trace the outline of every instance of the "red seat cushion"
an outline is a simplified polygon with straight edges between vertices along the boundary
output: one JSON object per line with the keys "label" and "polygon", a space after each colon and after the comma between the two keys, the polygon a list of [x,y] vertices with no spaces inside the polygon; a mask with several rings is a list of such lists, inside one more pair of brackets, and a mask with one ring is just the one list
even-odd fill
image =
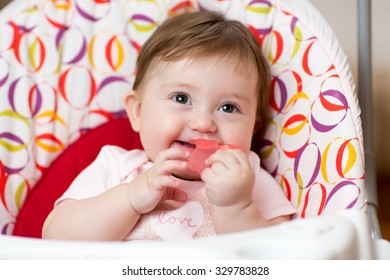
{"label": "red seat cushion", "polygon": [[13,235],[20,236],[41,238],[41,233],[44,221],[53,208],[55,202],[64,192],[78,174],[96,158],[102,146],[109,144],[119,146],[129,150],[142,148],[138,134],[133,131],[127,118],[112,120],[89,131],[72,144],[52,163],[47,171],[42,176],[28,196],[16,220]]}

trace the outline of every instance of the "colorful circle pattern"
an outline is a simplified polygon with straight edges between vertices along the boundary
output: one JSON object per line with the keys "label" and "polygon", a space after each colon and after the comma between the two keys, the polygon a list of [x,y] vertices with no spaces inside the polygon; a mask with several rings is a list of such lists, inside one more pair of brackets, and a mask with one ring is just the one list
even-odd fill
{"label": "colorful circle pattern", "polygon": [[297,217],[307,217],[331,213],[348,208],[365,209],[364,172],[362,141],[353,108],[359,106],[345,93],[352,90],[342,82],[340,71],[326,47],[303,17],[293,13],[285,1],[269,0],[243,0],[239,1],[215,0],[121,0],[65,0],[61,1],[41,0],[30,1],[16,0],[0,13],[0,229],[2,234],[11,234],[14,222],[21,207],[36,183],[52,162],[68,145],[83,135],[85,131],[124,114],[122,99],[133,83],[135,62],[141,46],[161,22],[169,16],[190,11],[210,9],[219,11],[246,24],[258,39],[269,62],[273,76],[270,103],[270,120],[260,153],[264,165],[280,184],[289,199],[297,210]]}

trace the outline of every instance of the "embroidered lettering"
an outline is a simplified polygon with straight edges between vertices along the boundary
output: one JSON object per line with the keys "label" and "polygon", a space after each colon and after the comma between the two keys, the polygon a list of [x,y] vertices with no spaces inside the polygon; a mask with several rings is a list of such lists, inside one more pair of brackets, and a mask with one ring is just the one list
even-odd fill
{"label": "embroidered lettering", "polygon": [[175,224],[179,223],[182,225],[186,225],[189,227],[197,227],[198,225],[193,223],[193,219],[190,217],[177,216],[171,215],[167,215],[167,211],[163,211],[158,214],[158,218],[154,225],[161,224]]}

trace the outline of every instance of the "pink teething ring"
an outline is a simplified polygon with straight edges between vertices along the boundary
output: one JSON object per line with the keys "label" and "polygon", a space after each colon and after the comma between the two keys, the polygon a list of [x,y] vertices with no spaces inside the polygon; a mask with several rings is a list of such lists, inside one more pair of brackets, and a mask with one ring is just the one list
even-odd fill
{"label": "pink teething ring", "polygon": [[190,140],[189,143],[195,145],[195,147],[190,156],[188,161],[189,163],[189,169],[196,171],[200,174],[207,166],[205,162],[208,158],[218,150],[235,149],[240,149],[238,146],[226,144],[219,144],[218,142],[201,139]]}

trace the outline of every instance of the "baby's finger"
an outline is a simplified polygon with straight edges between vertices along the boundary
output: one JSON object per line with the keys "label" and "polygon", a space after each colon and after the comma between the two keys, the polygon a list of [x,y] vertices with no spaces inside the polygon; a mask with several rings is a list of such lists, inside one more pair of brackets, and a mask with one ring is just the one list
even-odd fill
{"label": "baby's finger", "polygon": [[212,166],[216,163],[218,162],[221,163],[227,168],[240,164],[240,162],[235,154],[228,152],[231,150],[222,150],[218,151],[212,155],[206,160],[206,164],[210,166]]}
{"label": "baby's finger", "polygon": [[248,155],[243,152],[242,150],[236,149],[228,149],[230,150],[226,150],[226,152],[234,156],[237,161],[238,161],[240,165],[245,166],[245,165],[249,165]]}
{"label": "baby's finger", "polygon": [[165,161],[160,163],[156,163],[154,167],[154,173],[157,175],[170,175],[175,171],[179,171],[186,170],[188,167],[188,162],[183,160],[167,160]]}
{"label": "baby's finger", "polygon": [[166,190],[166,194],[163,198],[163,200],[174,200],[180,202],[184,202],[186,201],[188,197],[187,193],[182,190],[178,188],[167,187]]}
{"label": "baby's finger", "polygon": [[155,163],[163,162],[169,160],[186,160],[189,158],[190,154],[189,152],[185,150],[178,147],[173,147],[159,153],[156,158],[155,161]]}
{"label": "baby's finger", "polygon": [[178,180],[171,176],[159,176],[161,177],[156,177],[155,184],[152,183],[151,186],[155,188],[156,190],[161,191],[166,191],[164,190],[168,187],[176,188],[180,187],[180,183]]}
{"label": "baby's finger", "polygon": [[213,172],[218,175],[223,175],[227,173],[228,172],[228,168],[223,162],[217,161],[215,162],[213,162],[209,168]]}
{"label": "baby's finger", "polygon": [[211,160],[213,160],[217,161],[217,160],[221,161],[221,160],[225,162],[226,165],[232,167],[232,165],[236,165],[238,164],[244,167],[250,167],[250,163],[249,160],[248,155],[241,150],[237,149],[227,149],[229,150],[225,150],[219,151],[212,156],[215,156],[215,158]]}

